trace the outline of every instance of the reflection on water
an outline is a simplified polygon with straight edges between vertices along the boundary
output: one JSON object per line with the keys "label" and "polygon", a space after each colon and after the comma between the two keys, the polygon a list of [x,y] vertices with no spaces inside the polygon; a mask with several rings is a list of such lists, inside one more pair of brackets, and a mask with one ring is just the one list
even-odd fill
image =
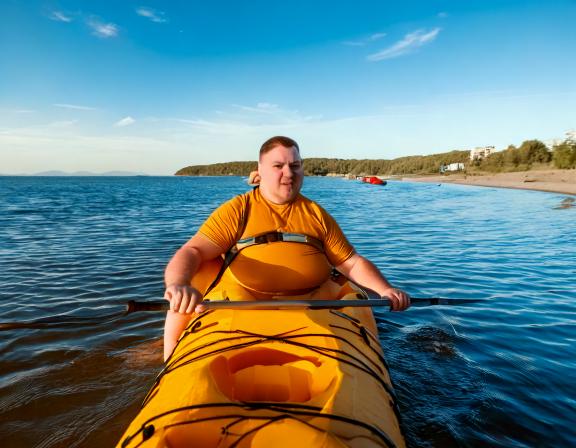
{"label": "reflection on water", "polygon": [[[478,299],[481,303],[447,307],[414,308],[404,313],[376,312],[380,336],[395,383],[409,446],[574,446],[576,439],[574,402],[576,395],[570,378],[575,367],[576,331],[576,243],[573,198],[547,193],[443,185],[390,182],[384,188],[340,179],[307,178],[304,193],[320,202],[334,215],[358,250],[377,264],[393,282],[415,296]],[[22,328],[0,328],[0,428],[4,446],[73,447],[113,446],[136,410],[161,367],[162,314],[150,312],[121,315],[127,300],[159,300],[162,296],[162,275],[165,264],[177,247],[189,238],[216,205],[247,188],[240,178],[2,178],[0,183],[0,322],[37,322]]]}

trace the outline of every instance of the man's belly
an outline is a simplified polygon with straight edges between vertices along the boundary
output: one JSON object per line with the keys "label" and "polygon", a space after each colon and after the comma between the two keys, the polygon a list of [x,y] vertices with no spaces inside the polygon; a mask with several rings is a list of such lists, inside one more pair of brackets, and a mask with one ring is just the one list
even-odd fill
{"label": "man's belly", "polygon": [[248,289],[259,292],[289,295],[304,290],[310,290],[316,288],[326,281],[330,276],[331,267],[325,255],[314,247],[307,244],[293,243],[280,243],[261,244],[260,245],[249,247],[241,251],[231,264],[229,268],[238,283]]}

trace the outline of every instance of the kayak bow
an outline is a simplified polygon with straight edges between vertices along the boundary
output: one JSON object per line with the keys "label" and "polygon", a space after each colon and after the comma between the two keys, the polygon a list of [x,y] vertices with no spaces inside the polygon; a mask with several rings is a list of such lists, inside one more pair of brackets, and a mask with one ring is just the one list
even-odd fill
{"label": "kayak bow", "polygon": [[232,309],[210,310],[194,317],[180,338],[177,346],[146,397],[140,412],[132,422],[119,442],[118,447],[232,447],[245,448],[292,447],[297,443],[302,446],[331,448],[354,447],[405,447],[392,385],[379,341],[371,308],[350,308],[337,310],[317,309],[236,310]]}

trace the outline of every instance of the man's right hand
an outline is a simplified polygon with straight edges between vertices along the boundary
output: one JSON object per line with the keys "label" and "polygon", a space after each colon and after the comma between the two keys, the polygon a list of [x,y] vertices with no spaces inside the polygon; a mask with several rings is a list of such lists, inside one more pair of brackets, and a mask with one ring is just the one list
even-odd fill
{"label": "man's right hand", "polygon": [[196,311],[197,312],[201,312],[201,307],[195,308],[203,301],[203,295],[196,289],[188,285],[171,284],[166,287],[164,298],[170,302],[170,311],[177,312],[183,314],[191,314]]}

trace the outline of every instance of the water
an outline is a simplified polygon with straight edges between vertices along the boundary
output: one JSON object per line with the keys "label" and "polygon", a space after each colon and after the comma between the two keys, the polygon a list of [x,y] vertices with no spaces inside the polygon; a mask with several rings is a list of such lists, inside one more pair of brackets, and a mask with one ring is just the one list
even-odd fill
{"label": "water", "polygon": [[[322,203],[337,219],[359,252],[374,261],[392,282],[415,296],[478,299],[478,305],[415,308],[403,313],[377,312],[380,335],[395,383],[408,442],[411,447],[536,447],[576,446],[576,390],[572,380],[576,366],[576,208],[556,209],[565,195],[474,187],[394,182],[382,187],[329,178],[306,178],[304,193]],[[0,322],[21,322],[60,314],[60,326],[0,330],[0,430],[4,447],[98,447],[115,445],[161,366],[163,314],[137,313],[115,318],[128,300],[161,299],[163,270],[172,253],[193,234],[215,206],[247,188],[239,178],[136,177],[132,178],[0,178]],[[75,319],[101,316],[79,324]]]}

